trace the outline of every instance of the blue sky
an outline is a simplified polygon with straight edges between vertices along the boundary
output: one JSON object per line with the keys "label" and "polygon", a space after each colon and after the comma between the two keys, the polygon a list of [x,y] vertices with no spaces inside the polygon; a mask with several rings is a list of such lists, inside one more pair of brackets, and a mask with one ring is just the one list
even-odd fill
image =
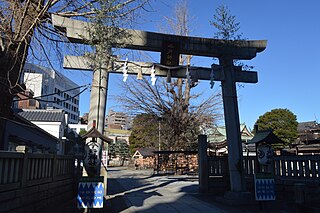
{"label": "blue sky", "polygon": [[[213,37],[214,29],[209,25],[209,20],[213,20],[214,9],[221,4],[225,4],[241,25],[241,31],[245,38],[252,40],[269,40],[265,51],[258,54],[256,58],[246,63],[255,66],[254,70],[258,72],[259,83],[255,84],[245,84],[243,88],[238,89],[240,121],[246,123],[251,129],[260,115],[275,108],[287,108],[296,114],[299,122],[320,119],[319,106],[320,102],[318,88],[320,77],[320,53],[320,11],[320,2],[315,0],[299,1],[284,0],[280,1],[272,0],[267,1],[247,0],[212,1],[208,0],[189,0],[190,13],[194,19],[192,36]],[[170,16],[175,1],[169,0],[154,0],[152,4],[153,10],[143,16],[142,20],[138,23],[136,28],[149,31],[159,31],[164,15]],[[121,107],[114,102],[112,97],[119,93],[119,80],[121,76],[111,75],[109,83],[108,109],[121,111]],[[71,76],[74,81],[81,85],[90,82],[88,72],[76,74],[66,71],[65,74]],[[89,91],[80,97],[80,115],[89,111]],[[193,60],[192,65],[209,67],[213,61],[209,58],[201,57]],[[204,81],[199,84],[206,92],[211,93],[209,82]],[[157,55],[153,55],[154,60],[158,60]],[[216,85],[216,90],[220,87]]]}

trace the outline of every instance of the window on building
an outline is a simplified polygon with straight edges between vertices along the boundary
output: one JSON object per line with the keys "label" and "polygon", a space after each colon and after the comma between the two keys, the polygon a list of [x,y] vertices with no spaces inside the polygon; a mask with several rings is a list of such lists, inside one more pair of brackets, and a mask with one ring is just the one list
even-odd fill
{"label": "window on building", "polygon": [[31,106],[35,107],[36,105],[36,100],[32,99],[30,99],[29,102],[29,106]]}

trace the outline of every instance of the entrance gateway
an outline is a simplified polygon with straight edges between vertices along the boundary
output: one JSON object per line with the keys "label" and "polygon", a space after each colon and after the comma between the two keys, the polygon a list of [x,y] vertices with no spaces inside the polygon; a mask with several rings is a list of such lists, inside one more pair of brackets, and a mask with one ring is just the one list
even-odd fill
{"label": "entrance gateway", "polygon": [[[228,156],[231,192],[237,193],[245,191],[244,182],[244,178],[241,171],[242,167],[242,152],[238,106],[236,88],[236,82],[251,83],[257,83],[257,72],[249,71],[242,71],[241,67],[234,66],[233,60],[237,59],[248,60],[253,59],[257,53],[261,52],[266,48],[267,40],[229,41],[214,39],[184,36],[172,35],[150,32],[135,30],[125,30],[130,36],[130,40],[125,38],[121,40],[117,41],[123,48],[149,51],[162,52],[163,56],[161,62],[173,65],[177,54],[182,54],[199,56],[214,57],[219,58],[219,65],[208,68],[190,67],[189,71],[194,78],[205,80],[210,80],[221,81],[225,121],[228,145]],[[106,97],[98,94],[106,94],[107,84],[108,72],[122,73],[121,69],[114,69],[109,71],[97,68],[94,72],[94,77],[90,101],[90,108],[88,124],[88,129],[91,128],[94,120],[98,121],[97,126],[98,131],[103,132],[104,120],[106,104]],[[86,29],[90,28],[90,23],[58,16],[52,14],[52,21],[54,26],[65,32],[69,40],[73,43],[77,43],[84,44],[89,37],[89,33]],[[182,66],[174,67],[175,69],[169,67],[159,66],[155,66],[155,74],[159,76],[166,76],[186,78],[186,68]],[[64,61],[64,68],[92,70],[88,65],[85,60],[77,57],[67,56]],[[139,68],[134,70],[134,66],[129,64],[128,74],[139,74],[150,75],[150,68],[144,68],[153,65],[150,63],[137,63]],[[125,62],[119,62],[115,64],[122,67]],[[173,59],[173,61],[167,61],[167,59]],[[94,83],[100,81],[99,85]]]}

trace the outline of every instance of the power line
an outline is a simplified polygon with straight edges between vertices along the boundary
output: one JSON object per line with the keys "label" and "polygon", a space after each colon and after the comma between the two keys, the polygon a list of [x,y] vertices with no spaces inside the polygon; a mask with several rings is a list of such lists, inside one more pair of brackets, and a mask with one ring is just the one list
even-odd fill
{"label": "power line", "polygon": [[[71,99],[72,98],[73,98],[79,95],[85,91],[86,90],[87,90],[90,85],[91,84],[86,84],[88,85],[84,85],[73,88],[66,90],[53,93],[40,96],[34,97],[31,98],[26,95],[22,93],[21,94],[29,98],[25,98],[17,100],[13,100],[14,102],[16,101],[20,101],[33,99],[38,101],[47,102],[54,102],[52,103],[59,102],[63,102]],[[42,100],[41,98],[50,96],[74,90],[81,88],[83,87],[87,87],[81,91],[77,94],[68,98],[61,100],[54,101]]]}
{"label": "power line", "polygon": [[85,88],[77,94],[73,96],[70,96],[70,98],[68,98],[61,100],[52,101],[39,99],[37,98],[31,98],[29,99],[34,99],[41,102],[56,103],[63,102],[71,99],[75,97],[80,95],[81,94],[86,90],[89,88],[87,87]]}

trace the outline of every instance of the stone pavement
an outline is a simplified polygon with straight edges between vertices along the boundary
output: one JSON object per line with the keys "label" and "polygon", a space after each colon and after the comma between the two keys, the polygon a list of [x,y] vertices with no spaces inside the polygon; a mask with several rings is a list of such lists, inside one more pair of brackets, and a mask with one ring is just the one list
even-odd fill
{"label": "stone pavement", "polygon": [[273,203],[262,203],[262,205],[252,205],[232,206],[226,205],[218,201],[217,197],[207,194],[200,194],[198,191],[198,181],[197,177],[187,176],[153,176],[151,170],[133,170],[121,168],[109,168],[108,177],[108,191],[106,207],[107,212],[121,212],[125,213],[138,212],[167,212],[165,213],[174,212],[193,213],[200,212],[229,212],[233,213],[240,212],[246,213],[253,212],[296,212],[294,206],[283,203],[271,202]]}
{"label": "stone pavement", "polygon": [[198,191],[198,180],[196,176],[153,176],[151,170],[134,170],[121,167],[108,168],[108,175],[107,192],[103,209],[91,209],[85,210],[76,208],[76,201],[74,200],[63,205],[43,211],[39,212],[54,213],[52,212],[65,213],[101,212],[116,213],[120,212],[125,213],[141,212],[144,213],[162,212],[167,213],[175,212],[190,213],[209,212],[216,213],[242,213],[265,212],[280,213],[293,212],[297,212],[295,204],[285,203],[281,201],[273,202],[261,203],[262,205],[254,204],[250,205],[232,206],[223,204],[218,197],[208,194],[200,194]]}
{"label": "stone pavement", "polygon": [[[151,176],[150,169],[149,171],[133,170],[125,170],[115,171],[111,168],[109,171],[109,181],[108,185],[109,189],[109,195],[107,195],[107,207],[109,203],[111,208],[115,208],[115,212],[194,212],[221,212],[219,209],[195,198],[191,195],[197,187],[197,180],[195,179],[184,181],[180,178],[175,177],[155,176]],[[119,206],[117,204],[113,204],[113,199],[122,198],[126,204]],[[117,191],[112,191],[116,189],[111,189],[116,180],[121,186]]]}

